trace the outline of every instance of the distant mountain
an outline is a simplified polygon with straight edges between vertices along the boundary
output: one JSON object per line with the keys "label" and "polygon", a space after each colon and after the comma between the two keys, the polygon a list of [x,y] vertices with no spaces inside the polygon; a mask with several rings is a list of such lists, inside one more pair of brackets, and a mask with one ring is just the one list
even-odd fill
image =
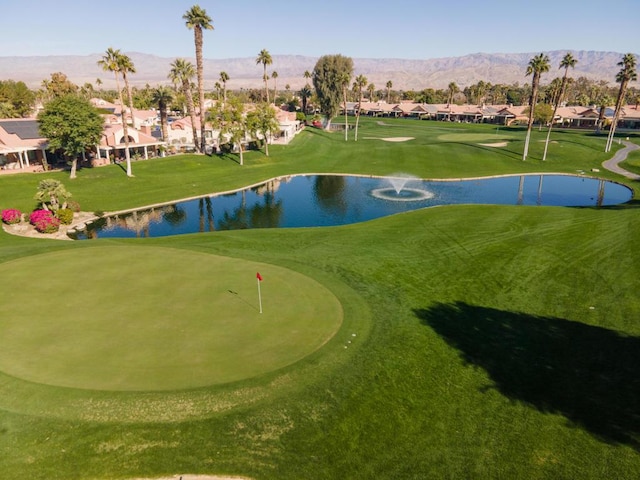
{"label": "distant mountain", "polygon": [[[455,82],[462,88],[480,81],[508,84],[530,82],[530,77],[524,77],[529,59],[540,52],[512,54],[494,54],[478,53],[463,56],[420,60],[354,58],[355,74],[363,74],[379,89],[384,89],[387,81],[392,80],[394,89],[401,90],[432,88],[446,88],[450,82]],[[115,81],[112,73],[104,71],[96,64],[103,54],[95,54],[84,56],[60,56],[0,57],[0,79],[22,80],[35,89],[54,72],[63,72],[76,84],[95,83],[97,78],[101,79],[104,88],[115,88]],[[231,79],[226,86],[231,89],[245,88],[260,88],[262,84],[262,65],[257,65],[253,58],[205,59],[204,67],[206,89],[213,89],[221,71],[226,71]],[[623,54],[616,52],[584,51],[571,51],[578,63],[570,73],[573,78],[582,76],[595,80],[604,80],[613,84]],[[303,87],[306,81],[303,77],[303,72],[313,70],[318,57],[288,55],[275,55],[267,73],[278,71],[277,86],[282,91],[288,83],[293,90]],[[138,86],[168,83],[167,74],[175,57],[164,57],[134,52],[128,52],[138,72],[129,76],[131,84]],[[546,84],[563,73],[558,68],[561,58],[566,54],[566,50],[545,52],[549,56],[552,68],[548,74],[543,75],[542,83]],[[194,65],[196,59],[188,58]]]}

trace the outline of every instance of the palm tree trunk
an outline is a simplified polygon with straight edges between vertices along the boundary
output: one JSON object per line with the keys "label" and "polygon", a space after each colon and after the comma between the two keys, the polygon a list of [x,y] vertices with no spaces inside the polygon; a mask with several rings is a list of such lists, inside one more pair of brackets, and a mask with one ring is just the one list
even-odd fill
{"label": "palm tree trunk", "polygon": [[128,78],[123,69],[122,73],[123,79],[125,83],[125,87],[127,91],[128,100],[129,104],[129,108],[132,119],[132,125],[135,130],[136,128],[136,122],[134,113],[133,108],[133,102],[132,91],[128,81]]}
{"label": "palm tree trunk", "polygon": [[129,144],[128,127],[124,110],[124,103],[119,81],[118,72],[116,71],[114,72],[121,106],[121,115],[122,119],[123,133],[125,144],[126,173],[127,177],[133,177],[131,165],[131,161],[129,148]]}
{"label": "palm tree trunk", "polygon": [[193,140],[196,151],[198,151],[199,147],[197,130],[196,125],[195,108],[190,84],[188,79],[183,79],[183,92],[185,96],[187,103],[187,110],[190,117],[191,125],[192,123]]}
{"label": "palm tree trunk", "polygon": [[348,141],[348,126],[347,105],[347,94],[346,85],[343,89],[344,110],[345,116],[345,141]]}
{"label": "palm tree trunk", "polygon": [[355,133],[354,137],[354,141],[356,141],[357,143],[358,137],[358,130],[360,114],[362,99],[363,95],[362,92],[362,88],[360,88],[359,100],[358,105],[358,110],[356,113]]}
{"label": "palm tree trunk", "polygon": [[201,129],[200,145],[195,148],[198,151],[204,154],[206,141],[205,136],[205,113],[204,104],[205,100],[204,95],[203,62],[202,55],[202,50],[203,44],[202,31],[201,27],[197,26],[194,29],[195,44],[196,56],[197,72],[200,114],[200,124],[201,122],[200,131]]}
{"label": "palm tree trunk", "polygon": [[566,84],[567,76],[567,71],[566,69],[563,77],[561,86],[559,94],[555,102],[554,108],[551,120],[549,126],[545,143],[544,151],[542,160],[545,161],[546,159],[550,137],[551,132],[557,111],[558,108],[564,94]]}
{"label": "palm tree trunk", "polygon": [[76,178],[77,164],[77,156],[74,156],[72,160],[71,159],[71,164],[70,179],[74,179]]}
{"label": "palm tree trunk", "polygon": [[533,84],[530,102],[528,124],[523,155],[523,161],[525,161],[527,157],[528,153],[531,132],[533,124],[534,116],[534,108],[536,103],[537,97],[538,83],[537,78],[539,77],[534,76]]}
{"label": "palm tree trunk", "polygon": [[611,148],[613,142],[622,104],[626,92],[627,82],[623,81],[621,84],[613,119],[609,132],[605,149],[605,152],[610,152]]}

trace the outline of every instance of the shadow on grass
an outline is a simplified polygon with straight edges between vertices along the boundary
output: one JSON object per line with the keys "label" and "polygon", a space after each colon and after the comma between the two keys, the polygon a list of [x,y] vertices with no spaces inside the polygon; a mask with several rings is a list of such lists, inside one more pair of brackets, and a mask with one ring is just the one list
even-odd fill
{"label": "shadow on grass", "polygon": [[460,353],[461,357],[470,364],[483,368],[490,376],[496,389],[508,398],[524,402],[544,412],[561,414],[605,442],[626,444],[640,450],[640,338],[624,336],[615,331],[558,318],[536,316],[475,306],[458,302],[454,304],[439,304],[427,309],[418,309],[414,312],[424,324],[432,328]]}

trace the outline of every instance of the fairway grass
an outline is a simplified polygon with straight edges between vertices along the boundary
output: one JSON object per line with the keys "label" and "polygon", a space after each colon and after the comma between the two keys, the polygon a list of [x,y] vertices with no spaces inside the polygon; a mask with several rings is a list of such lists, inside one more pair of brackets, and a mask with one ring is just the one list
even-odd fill
{"label": "fairway grass", "polygon": [[[5,333],[0,339],[0,370],[27,381],[74,388],[134,391],[187,389],[238,381],[278,369],[295,362],[321,347],[335,334],[342,322],[342,310],[336,298],[318,282],[285,268],[175,249],[98,247],[73,252],[65,251],[29,257],[0,265],[0,275],[13,286],[11,301],[6,303],[0,326]],[[44,278],[55,278],[56,282],[44,283],[37,294],[51,298],[59,296],[59,284],[70,284],[85,279],[77,293],[68,295],[56,310],[28,308],[33,298],[31,283],[33,270]],[[256,285],[256,273],[259,269],[263,277],[264,313],[260,313]]]}
{"label": "fairway grass", "polygon": [[[462,205],[425,209],[342,227],[224,231],[159,238],[65,242],[14,237],[0,231],[0,271],[3,280],[2,335],[18,334],[23,354],[7,340],[1,349],[12,349],[19,362],[2,353],[0,384],[0,477],[42,480],[162,478],[191,474],[226,474],[255,479],[527,479],[636,480],[640,471],[640,296],[639,214],[635,198],[627,204],[604,208]],[[571,173],[602,167],[604,138],[581,132],[553,131],[548,161],[540,161],[545,132],[532,131],[531,156],[521,161],[523,129],[500,130],[497,137],[510,143],[504,148],[484,148],[477,143],[493,143],[496,127],[387,119],[380,125],[373,119],[361,119],[360,137],[415,137],[410,142],[344,141],[344,134],[307,130],[289,145],[270,148],[271,157],[248,151],[242,168],[231,159],[188,156],[134,163],[134,179],[111,167],[83,170],[73,183],[59,176],[86,211],[110,211],[236,188],[289,173],[326,172],[379,175],[403,172],[423,178],[455,178],[543,171]],[[285,340],[300,323],[294,311],[324,312],[324,302],[343,316],[328,330],[316,331],[296,358],[250,374],[236,381],[215,383],[206,368],[195,367],[198,382],[168,372],[166,381],[176,382],[172,391],[159,372],[147,390],[125,389],[121,378],[102,386],[88,375],[78,376],[61,361],[46,379],[40,375],[42,356],[51,338],[72,349],[73,328],[93,321],[92,308],[106,318],[95,324],[117,339],[119,329],[128,329],[141,342],[148,331],[167,356],[150,358],[130,347],[122,352],[171,369],[194,359],[169,345],[177,341],[187,350],[215,340],[206,327],[233,312],[244,319],[235,326],[270,318]],[[1,178],[0,207],[6,208],[30,204],[37,175]],[[71,310],[77,319],[62,332],[49,326]],[[252,325],[238,330],[239,342],[254,342],[248,332],[274,333]],[[285,320],[272,310],[290,302],[301,289],[308,292],[286,312]],[[256,271],[262,275],[263,315],[257,313]],[[194,317],[198,339],[183,337],[180,331]],[[153,317],[165,317],[171,336],[156,332]],[[198,300],[192,310],[184,314],[182,298]],[[96,387],[62,386],[62,382],[93,383]],[[262,347],[274,347],[280,358],[277,335]],[[34,368],[8,374],[7,368],[27,368],[33,356]],[[212,274],[220,268],[230,272],[224,281]],[[638,186],[603,170],[599,175]],[[223,303],[213,319],[210,302]],[[130,325],[130,311],[145,328]],[[450,134],[461,135],[446,142],[438,137]],[[101,306],[111,303],[118,307],[112,313]]]}

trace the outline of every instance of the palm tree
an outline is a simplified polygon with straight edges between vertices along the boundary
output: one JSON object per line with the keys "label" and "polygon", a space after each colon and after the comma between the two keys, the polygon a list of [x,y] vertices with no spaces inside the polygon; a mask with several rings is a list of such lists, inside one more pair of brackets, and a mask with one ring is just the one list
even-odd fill
{"label": "palm tree", "polygon": [[195,145],[198,152],[205,153],[205,108],[203,64],[202,50],[203,44],[203,29],[213,30],[212,19],[207,15],[206,10],[202,9],[199,5],[195,5],[183,15],[187,28],[194,30],[194,35],[196,59],[197,74],[200,114],[200,125],[201,131],[200,142],[200,146]]}
{"label": "palm tree", "polygon": [[125,84],[125,88],[127,92],[129,110],[131,115],[132,123],[134,129],[136,129],[136,123],[134,114],[133,109],[133,100],[132,91],[128,80],[127,73],[136,73],[134,65],[130,57],[125,54],[119,54],[118,58],[120,73],[121,74]]}
{"label": "palm tree", "polygon": [[309,84],[309,80],[312,76],[312,74],[307,70],[306,69],[303,75],[303,76],[306,80],[307,85]]}
{"label": "palm tree", "polygon": [[128,128],[124,110],[124,103],[119,81],[120,65],[119,59],[121,55],[120,50],[115,50],[110,47],[106,51],[101,60],[97,61],[98,65],[102,67],[104,71],[109,71],[114,73],[117,89],[122,110],[122,122],[125,147],[126,173],[128,177],[132,177],[131,161],[129,149],[129,141]]}
{"label": "palm tree", "polygon": [[349,73],[345,72],[339,75],[338,82],[342,89],[343,95],[343,101],[345,120],[345,141],[349,140],[348,139],[348,127],[347,104],[347,94],[351,76]]}
{"label": "palm tree", "polygon": [[358,93],[358,108],[356,114],[355,134],[354,137],[355,141],[357,141],[358,135],[358,129],[360,113],[363,97],[363,91],[366,86],[368,82],[366,77],[362,75],[358,75],[355,79],[353,86],[354,90]]}
{"label": "palm tree", "polygon": [[190,118],[193,134],[193,139],[196,150],[198,150],[199,145],[196,124],[195,109],[192,92],[191,80],[196,74],[193,64],[186,60],[178,57],[171,65],[171,69],[168,78],[176,85],[181,85],[181,90],[185,97],[187,104],[187,112]]}
{"label": "palm tree", "polygon": [[565,92],[567,81],[568,72],[569,68],[574,68],[577,63],[577,59],[575,59],[571,53],[567,53],[560,62],[559,68],[563,68],[565,69],[559,92],[555,100],[554,108],[546,138],[543,156],[542,160],[545,162],[552,128],[556,115],[558,107],[561,102]]}
{"label": "palm tree", "polygon": [[387,96],[387,104],[391,103],[390,102],[390,97],[391,89],[393,86],[393,84],[391,80],[390,80],[386,82]]}
{"label": "palm tree", "polygon": [[529,105],[529,112],[528,125],[523,155],[523,161],[526,160],[528,152],[530,137],[534,119],[534,110],[537,100],[540,78],[541,74],[550,70],[549,58],[546,54],[541,53],[530,60],[526,72],[526,76],[533,74],[532,83],[532,88]]}
{"label": "palm tree", "polygon": [[636,59],[635,55],[631,53],[626,53],[623,58],[622,61],[618,63],[618,66],[622,67],[616,76],[616,82],[621,84],[618,94],[614,116],[609,132],[605,149],[605,152],[610,151],[621,110],[624,100],[627,88],[629,82],[637,80],[636,63]]}
{"label": "palm tree", "polygon": [[451,82],[448,86],[449,95],[448,98],[448,102],[450,106],[452,104],[454,99],[454,95],[459,92],[459,88],[455,82]]}
{"label": "palm tree", "polygon": [[301,97],[302,105],[302,111],[306,116],[307,112],[307,100],[311,97],[312,93],[310,88],[309,85],[305,85],[299,92],[299,96]]}
{"label": "palm tree", "polygon": [[274,81],[274,90],[273,99],[274,103],[276,102],[277,90],[277,81],[278,75],[277,71],[273,71],[271,75],[271,77]]}
{"label": "palm tree", "polygon": [[367,91],[369,95],[369,101],[372,102],[374,101],[374,98],[373,98],[375,90],[375,85],[372,83],[370,83],[367,88]]}
{"label": "palm tree", "polygon": [[230,79],[229,75],[225,71],[221,71],[220,73],[220,77],[219,79],[222,84],[223,92],[223,100],[225,103],[227,99],[226,92],[226,84]]}
{"label": "palm tree", "polygon": [[270,54],[266,49],[262,49],[258,55],[256,59],[256,64],[263,64],[263,79],[265,88],[265,92],[266,102],[269,103],[269,94],[267,80],[268,80],[268,76],[266,72],[267,65],[271,65],[273,62],[272,58]]}
{"label": "palm tree", "polygon": [[160,114],[160,119],[162,134],[162,138],[166,145],[168,143],[167,106],[172,102],[174,97],[173,92],[168,86],[159,86],[152,91],[152,102],[158,105],[158,107]]}

